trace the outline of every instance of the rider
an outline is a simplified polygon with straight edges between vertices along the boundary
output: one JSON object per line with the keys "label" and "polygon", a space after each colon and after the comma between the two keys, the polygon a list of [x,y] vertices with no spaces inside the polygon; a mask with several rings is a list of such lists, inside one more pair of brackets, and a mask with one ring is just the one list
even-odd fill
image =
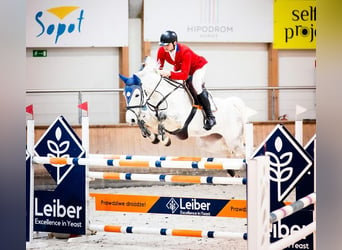
{"label": "rider", "polygon": [[[216,120],[211,110],[208,92],[205,88],[204,77],[205,77],[207,60],[203,57],[196,54],[187,46],[178,42],[177,34],[173,31],[167,31],[160,35],[160,47],[157,54],[157,59],[160,64],[161,74],[163,77],[167,77],[174,80],[181,80],[186,81],[190,77],[192,77],[192,87],[194,90],[200,105],[203,107],[206,117],[203,129],[209,130],[216,124]],[[165,61],[174,66],[174,71],[170,71],[162,70],[164,66]]]}

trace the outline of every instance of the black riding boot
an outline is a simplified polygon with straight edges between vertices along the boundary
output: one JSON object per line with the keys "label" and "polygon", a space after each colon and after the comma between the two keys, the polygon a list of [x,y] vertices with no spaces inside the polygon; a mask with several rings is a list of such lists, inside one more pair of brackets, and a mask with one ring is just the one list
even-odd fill
{"label": "black riding boot", "polygon": [[216,120],[214,115],[213,115],[211,110],[210,103],[207,90],[204,89],[201,94],[197,95],[197,97],[200,103],[201,104],[206,115],[205,123],[203,128],[207,130],[209,130],[216,124]]}

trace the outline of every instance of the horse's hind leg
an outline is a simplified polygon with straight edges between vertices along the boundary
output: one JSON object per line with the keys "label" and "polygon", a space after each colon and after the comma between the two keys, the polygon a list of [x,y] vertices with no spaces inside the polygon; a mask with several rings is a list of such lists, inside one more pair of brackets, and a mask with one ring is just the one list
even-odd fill
{"label": "horse's hind leg", "polygon": [[235,170],[227,170],[227,173],[232,177],[234,177],[236,173]]}

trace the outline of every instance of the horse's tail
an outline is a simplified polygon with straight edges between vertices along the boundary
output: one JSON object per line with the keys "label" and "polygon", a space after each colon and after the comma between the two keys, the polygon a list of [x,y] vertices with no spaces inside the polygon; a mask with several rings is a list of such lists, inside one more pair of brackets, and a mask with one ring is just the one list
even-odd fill
{"label": "horse's tail", "polygon": [[246,105],[241,98],[235,97],[234,98],[234,103],[235,107],[241,115],[241,120],[245,125],[248,122],[249,118],[257,113],[256,111]]}
{"label": "horse's tail", "polygon": [[233,98],[232,104],[233,102],[234,107],[240,115],[239,117],[242,124],[245,124],[247,122],[248,118],[248,110],[246,109],[247,107],[244,102],[240,98],[236,97],[231,97]]}
{"label": "horse's tail", "polygon": [[238,118],[240,120],[236,121],[240,124],[241,124],[241,131],[239,136],[241,141],[244,147],[246,144],[246,140],[245,142],[246,137],[246,133],[245,126],[248,122],[250,117],[256,114],[256,111],[247,106],[241,98],[237,97],[232,97],[234,98],[233,100],[234,106],[237,111],[240,115]]}

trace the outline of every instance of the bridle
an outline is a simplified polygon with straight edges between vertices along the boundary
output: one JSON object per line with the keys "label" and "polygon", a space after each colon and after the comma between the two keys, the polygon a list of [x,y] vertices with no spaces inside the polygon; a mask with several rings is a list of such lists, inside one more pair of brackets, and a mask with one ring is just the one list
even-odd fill
{"label": "bridle", "polygon": [[[168,110],[168,103],[167,99],[178,89],[182,89],[191,96],[191,94],[184,83],[165,78],[158,74],[159,78],[154,86],[151,90],[143,88],[143,84],[140,79],[137,80],[139,84],[130,85],[135,90],[131,92],[132,96],[126,95],[126,110],[131,112],[135,115],[137,124],[141,130],[144,137],[150,137],[151,133],[146,126],[147,121],[144,117],[142,111],[152,112],[158,123],[158,138],[160,135],[163,139],[166,131],[167,132],[174,135],[181,139],[185,139],[188,138],[188,126],[193,118],[195,114],[198,109],[198,105],[193,105],[189,113],[187,118],[184,122],[181,128],[171,131],[165,128],[164,122],[167,117],[167,113],[162,111]],[[129,105],[133,96],[133,93],[137,88],[140,94],[140,99],[137,105]],[[160,85],[165,81],[169,88],[171,85],[171,89],[167,91],[160,92]],[[150,116],[153,117],[152,113]]]}
{"label": "bridle", "polygon": [[[129,105],[130,101],[128,100],[132,98],[132,97],[133,96],[129,97],[125,93],[126,106],[126,110],[131,112],[134,114],[138,121],[140,120],[139,118],[142,110],[146,109],[146,105],[144,102],[144,93],[142,88],[141,85],[134,88],[139,91],[140,99],[140,100],[138,105]],[[134,93],[134,91],[131,91],[131,95],[135,94]]]}
{"label": "bridle", "polygon": [[[137,87],[140,93],[140,103],[137,105],[128,105],[128,102],[126,108],[126,109],[134,113],[138,120],[142,110],[146,109],[146,107],[150,109],[154,114],[155,112],[155,116],[159,119],[159,115],[160,111],[166,110],[168,107],[167,98],[178,89],[183,88],[184,88],[184,84],[164,77],[160,76],[159,80],[155,86],[149,94],[147,92],[145,89],[143,89],[141,85]],[[169,84],[174,87],[172,90],[165,95],[162,94],[158,89],[163,80]],[[157,94],[161,96],[161,97],[159,101],[155,104],[154,105],[151,101],[153,95],[154,96]],[[165,107],[161,107],[162,103],[166,103]],[[134,109],[139,109],[139,114],[138,112]]]}

